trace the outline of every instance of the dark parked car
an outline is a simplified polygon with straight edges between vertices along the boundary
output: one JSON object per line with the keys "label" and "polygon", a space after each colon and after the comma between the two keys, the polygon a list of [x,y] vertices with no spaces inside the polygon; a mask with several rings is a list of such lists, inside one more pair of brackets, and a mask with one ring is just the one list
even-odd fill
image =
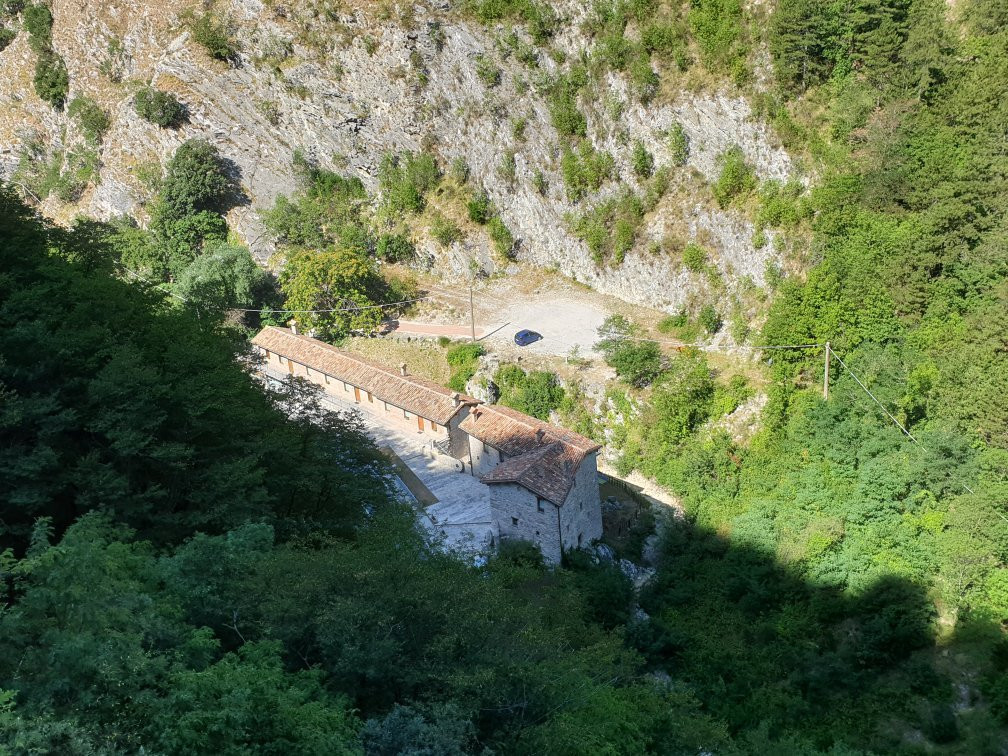
{"label": "dark parked car", "polygon": [[542,339],[541,334],[527,329],[523,329],[515,334],[514,339],[515,344],[519,346],[526,346]]}

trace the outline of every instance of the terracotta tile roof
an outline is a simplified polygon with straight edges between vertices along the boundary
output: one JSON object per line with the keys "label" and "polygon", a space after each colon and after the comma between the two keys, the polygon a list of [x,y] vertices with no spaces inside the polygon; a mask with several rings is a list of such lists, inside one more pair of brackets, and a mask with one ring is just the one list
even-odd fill
{"label": "terracotta tile roof", "polygon": [[254,345],[319,371],[371,393],[376,398],[388,402],[444,426],[464,407],[478,402],[472,397],[459,393],[460,405],[455,405],[452,390],[425,379],[410,375],[403,376],[398,370],[347,352],[305,335],[292,333],[289,329],[267,326],[251,340]]}
{"label": "terracotta tile roof", "polygon": [[516,483],[559,505],[563,504],[573,484],[578,467],[587,455],[598,450],[600,446],[589,439],[567,430],[556,427],[507,407],[499,405],[483,405],[473,408],[460,425],[464,431],[504,453],[506,459],[481,479],[487,483]]}

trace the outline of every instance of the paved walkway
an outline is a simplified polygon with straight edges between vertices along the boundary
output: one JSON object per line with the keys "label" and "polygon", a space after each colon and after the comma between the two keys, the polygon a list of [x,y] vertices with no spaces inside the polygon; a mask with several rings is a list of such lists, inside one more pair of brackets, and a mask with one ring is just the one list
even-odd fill
{"label": "paved walkway", "polygon": [[[460,471],[461,462],[434,449],[431,441],[419,433],[385,425],[377,417],[359,409],[355,403],[347,402],[324,391],[321,395],[323,404],[332,410],[357,412],[363,417],[366,432],[379,447],[388,447],[402,460],[436,499],[436,503],[422,507],[404,483],[399,490],[415,503],[421,523],[433,538],[442,539],[445,548],[470,554],[487,550],[491,538],[496,539],[497,534],[491,517],[489,487],[471,475]],[[282,380],[282,375],[269,371],[269,377]]]}
{"label": "paved walkway", "polygon": [[[465,326],[441,324],[423,323],[411,321],[398,320],[390,333],[405,335],[463,337],[468,338],[472,336],[472,326]],[[484,329],[477,327],[475,333],[477,340],[484,335]]]}

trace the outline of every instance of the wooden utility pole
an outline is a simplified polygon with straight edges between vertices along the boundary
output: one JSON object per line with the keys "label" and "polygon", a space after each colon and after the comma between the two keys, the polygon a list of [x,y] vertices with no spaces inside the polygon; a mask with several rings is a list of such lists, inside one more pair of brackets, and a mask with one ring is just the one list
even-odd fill
{"label": "wooden utility pole", "polygon": [[829,396],[829,382],[830,360],[830,343],[828,340],[825,345],[824,371],[823,390],[823,396],[824,400],[828,400]]}
{"label": "wooden utility pole", "polygon": [[475,322],[473,300],[473,285],[470,281],[469,294],[470,304],[471,326],[471,335],[472,343],[476,343],[475,328]]}

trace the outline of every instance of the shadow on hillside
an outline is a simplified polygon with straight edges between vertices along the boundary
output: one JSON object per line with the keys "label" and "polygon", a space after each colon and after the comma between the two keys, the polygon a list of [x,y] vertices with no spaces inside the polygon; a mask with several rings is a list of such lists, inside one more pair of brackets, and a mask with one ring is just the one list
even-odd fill
{"label": "shadow on hillside", "polygon": [[[786,568],[764,551],[738,544],[681,518],[668,523],[658,554],[659,571],[637,596],[643,613],[627,625],[626,641],[644,655],[649,670],[686,686],[699,698],[707,712],[726,723],[732,735],[744,740],[759,732],[769,743],[784,735],[800,737],[805,745],[794,752],[831,748],[836,742],[883,752],[905,748],[923,748],[926,742],[945,744],[982,736],[971,731],[973,714],[955,710],[962,696],[936,648],[935,607],[924,587],[897,576],[883,576],[858,593],[813,584],[797,569]],[[996,726],[984,710],[988,735],[995,738]],[[765,746],[752,743],[753,752],[764,752]]]}

